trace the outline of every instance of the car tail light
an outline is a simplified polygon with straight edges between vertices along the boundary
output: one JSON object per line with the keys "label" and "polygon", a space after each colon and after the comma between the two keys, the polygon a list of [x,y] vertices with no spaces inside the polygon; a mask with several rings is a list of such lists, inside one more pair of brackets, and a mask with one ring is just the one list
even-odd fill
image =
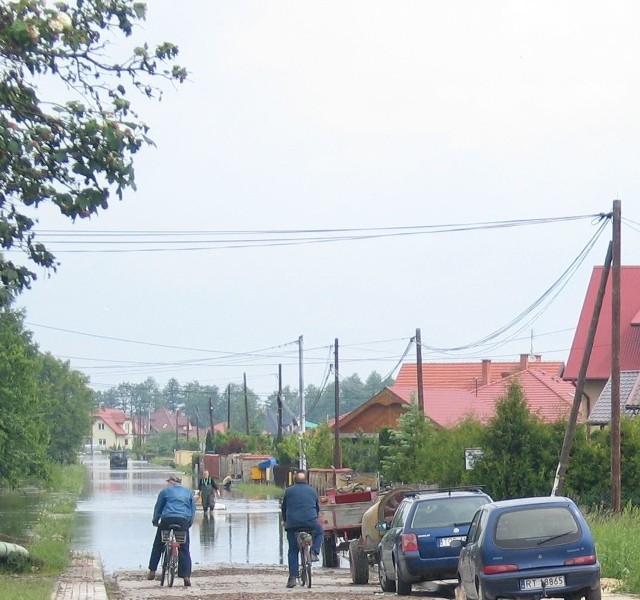
{"label": "car tail light", "polygon": [[401,547],[402,551],[406,552],[411,551],[418,551],[417,536],[413,533],[408,533],[406,534],[401,534]]}
{"label": "car tail light", "polygon": [[595,564],[597,560],[595,555],[588,555],[584,556],[574,557],[564,561],[564,565],[588,565]]}
{"label": "car tail light", "polygon": [[497,574],[500,573],[518,571],[519,567],[514,564],[500,564],[496,565],[485,565],[483,568],[483,573],[487,575]]}

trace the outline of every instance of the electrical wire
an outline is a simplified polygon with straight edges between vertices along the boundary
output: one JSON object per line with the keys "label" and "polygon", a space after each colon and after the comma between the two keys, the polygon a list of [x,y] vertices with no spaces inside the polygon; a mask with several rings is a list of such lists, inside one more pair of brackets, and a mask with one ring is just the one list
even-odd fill
{"label": "electrical wire", "polygon": [[[235,231],[200,231],[188,232],[184,231],[81,232],[67,232],[51,230],[44,230],[38,234],[39,240],[46,244],[54,244],[50,249],[55,253],[125,253],[214,250],[280,246],[366,240],[379,238],[487,230],[564,222],[588,219],[604,219],[610,216],[604,213],[558,217],[434,225],[358,228],[326,229],[257,230]],[[68,249],[55,247],[56,242],[60,244],[122,245],[161,244],[172,247],[156,247],[112,249]],[[176,244],[183,244],[184,240],[166,238],[207,235],[206,239],[188,241],[191,246],[175,247]],[[248,237],[216,240],[209,238],[217,235],[227,236],[231,235],[262,236],[255,238]],[[121,238],[134,237],[155,237],[160,239],[129,240],[125,239],[93,239],[116,236]],[[63,235],[71,236],[71,239],[55,239]],[[209,244],[205,246],[194,246],[193,244]],[[287,237],[272,237],[282,235]]]}
{"label": "electrical wire", "polygon": [[[422,344],[425,349],[435,352],[455,352],[475,348],[497,338],[511,329],[528,316],[546,300],[551,299],[538,313],[521,328],[514,333],[520,334],[523,329],[535,321],[550,305],[557,297],[560,292],[566,285],[578,268],[584,261],[607,225],[607,221],[603,220],[593,236],[578,255],[556,281],[538,298],[532,304],[506,324],[481,339],[459,346],[443,348]],[[496,343],[502,345],[511,340],[506,340]]]}

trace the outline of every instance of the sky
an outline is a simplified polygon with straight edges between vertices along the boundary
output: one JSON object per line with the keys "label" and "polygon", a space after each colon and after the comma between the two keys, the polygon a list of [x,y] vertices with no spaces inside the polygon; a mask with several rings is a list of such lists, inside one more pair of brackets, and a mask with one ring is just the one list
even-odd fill
{"label": "sky", "polygon": [[[393,1],[284,1],[150,0],[146,24],[130,39],[111,47],[115,55],[140,42],[175,41],[190,75],[185,85],[165,87],[162,102],[130,97],[157,146],[137,155],[137,188],[98,216],[71,224],[47,208],[39,211],[39,230],[69,232],[49,244],[62,264],[49,278],[44,273],[17,301],[39,346],[87,374],[94,390],[153,377],[163,386],[169,378],[221,387],[243,381],[262,397],[276,390],[278,364],[282,364],[283,384],[298,388],[298,338],[303,335],[303,384],[322,385],[339,339],[339,377],[393,374],[415,331],[420,327],[424,361],[514,360],[531,350],[549,360],[566,361],[592,268],[603,263],[612,228],[608,224],[558,294],[490,344],[447,353],[433,350],[467,346],[510,323],[555,283],[597,233],[597,218],[556,222],[559,217],[608,213],[615,198],[622,200],[622,264],[640,264],[640,38],[637,34],[640,6],[636,1]],[[545,219],[538,225],[432,233],[426,226]],[[315,243],[278,244],[256,240],[317,237],[323,235],[365,238]],[[87,233],[118,232],[120,244],[91,244]],[[385,237],[366,237],[373,232],[273,233],[287,231],[370,229]],[[404,360],[416,362],[414,346]]]}

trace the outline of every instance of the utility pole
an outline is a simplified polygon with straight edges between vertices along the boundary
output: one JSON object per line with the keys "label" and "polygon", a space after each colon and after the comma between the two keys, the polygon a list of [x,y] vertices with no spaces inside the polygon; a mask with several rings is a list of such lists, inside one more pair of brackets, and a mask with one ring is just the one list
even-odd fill
{"label": "utility pole", "polygon": [[198,408],[196,405],[194,408],[195,413],[196,431],[196,436],[198,448],[200,450],[202,450],[201,446],[200,446],[199,427],[199,413]]}
{"label": "utility pole", "polygon": [[613,200],[612,240],[613,244],[612,273],[612,327],[611,378],[611,445],[612,509],[615,515],[621,512],[621,438],[620,423],[621,415],[620,392],[620,334],[621,286],[621,204],[620,200]]}
{"label": "utility pole", "polygon": [[208,400],[209,418],[210,424],[211,438],[212,442],[212,446],[215,447],[213,443],[215,434],[214,424],[215,426],[214,419],[212,399],[209,395]]}
{"label": "utility pole", "polygon": [[249,435],[249,422],[248,403],[247,392],[246,373],[243,373],[243,378],[244,400],[245,415],[246,429],[246,434]]}
{"label": "utility pole", "polygon": [[230,388],[230,384],[228,384],[227,389],[227,431],[231,430],[230,429],[231,417],[231,404],[230,397],[231,399]]}
{"label": "utility pole", "polygon": [[282,387],[282,366],[280,363],[278,366],[278,385],[277,408],[277,441],[279,444],[282,440],[282,431],[283,425],[282,421],[283,417],[283,410]]}
{"label": "utility pole", "polygon": [[178,421],[179,411],[176,407],[175,416],[175,445],[177,451],[179,449],[178,430]]}
{"label": "utility pole", "polygon": [[334,412],[335,416],[334,425],[334,443],[333,464],[336,469],[342,468],[342,457],[340,443],[340,429],[339,425],[340,407],[339,367],[339,342],[338,338],[335,338],[334,351],[334,393]]}
{"label": "utility pole", "polygon": [[299,383],[300,405],[300,440],[301,448],[299,462],[299,468],[302,470],[306,470],[306,458],[304,454],[304,447],[303,440],[306,430],[306,413],[304,393],[303,361],[303,337],[301,334],[298,339],[299,351]]}
{"label": "utility pole", "polygon": [[551,495],[556,496],[562,495],[565,474],[568,466],[568,462],[583,394],[585,380],[602,306],[612,261],[612,251],[613,243],[610,241],[601,276],[600,283],[586,340],[576,385],[576,389],[561,452]]}
{"label": "utility pole", "polygon": [[417,372],[418,401],[419,414],[425,415],[424,404],[423,378],[422,365],[422,357],[421,334],[420,328],[417,328],[415,337],[416,341]]}

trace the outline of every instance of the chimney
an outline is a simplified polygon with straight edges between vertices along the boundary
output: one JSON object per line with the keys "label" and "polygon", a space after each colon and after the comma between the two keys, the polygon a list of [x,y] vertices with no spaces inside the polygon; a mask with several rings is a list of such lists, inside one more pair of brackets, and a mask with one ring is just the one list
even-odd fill
{"label": "chimney", "polygon": [[491,382],[491,359],[482,359],[482,365],[481,384],[482,386],[487,385]]}
{"label": "chimney", "polygon": [[527,354],[520,354],[520,371],[524,371],[528,369],[529,365],[529,355]]}

